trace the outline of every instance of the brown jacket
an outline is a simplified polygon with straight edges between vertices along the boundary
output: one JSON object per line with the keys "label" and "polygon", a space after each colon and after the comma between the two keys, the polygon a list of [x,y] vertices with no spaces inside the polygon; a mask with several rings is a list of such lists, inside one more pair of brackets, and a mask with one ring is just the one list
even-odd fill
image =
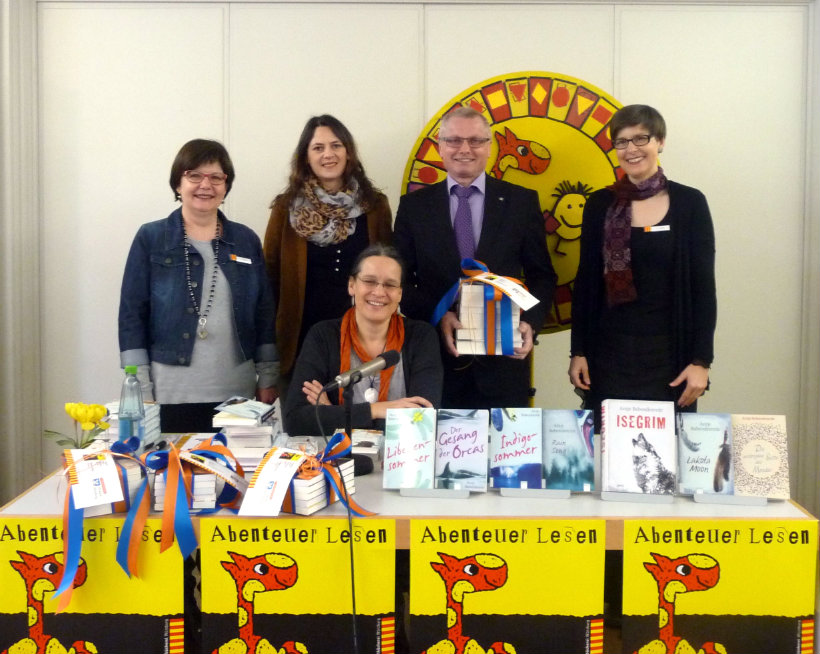
{"label": "brown jacket", "polygon": [[[281,364],[281,374],[286,375],[291,372],[297,353],[298,340],[301,329],[306,286],[307,242],[294,231],[289,222],[289,208],[280,195],[274,201],[265,235],[263,247],[268,275],[277,304],[276,315],[276,338]],[[369,243],[392,243],[392,216],[387,197],[379,193],[377,205],[367,213]]]}

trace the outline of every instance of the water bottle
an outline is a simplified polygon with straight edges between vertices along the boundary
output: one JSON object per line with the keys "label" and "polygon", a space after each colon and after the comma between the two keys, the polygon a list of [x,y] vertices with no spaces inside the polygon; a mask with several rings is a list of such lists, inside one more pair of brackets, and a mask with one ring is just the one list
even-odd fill
{"label": "water bottle", "polygon": [[145,414],[140,383],[136,376],[137,365],[125,366],[125,378],[123,382],[118,414],[119,432],[119,441],[123,442],[132,437],[136,437],[142,442],[144,431],[144,420]]}

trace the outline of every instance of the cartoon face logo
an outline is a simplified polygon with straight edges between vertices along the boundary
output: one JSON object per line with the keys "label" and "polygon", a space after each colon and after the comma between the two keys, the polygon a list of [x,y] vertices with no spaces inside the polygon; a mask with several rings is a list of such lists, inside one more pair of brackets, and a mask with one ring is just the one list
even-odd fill
{"label": "cartoon face logo", "polygon": [[545,332],[553,332],[569,328],[571,323],[572,284],[577,270],[583,208],[590,193],[613,183],[621,175],[617,155],[610,141],[608,125],[612,116],[621,105],[616,100],[587,82],[561,74],[546,72],[519,72],[492,78],[468,88],[446,103],[427,124],[418,138],[405,168],[403,192],[409,192],[444,180],[447,174],[438,149],[438,130],[442,116],[456,106],[468,106],[482,113],[490,124],[493,137],[486,171],[490,175],[537,191],[544,216],[548,247],[558,279],[553,305]]}

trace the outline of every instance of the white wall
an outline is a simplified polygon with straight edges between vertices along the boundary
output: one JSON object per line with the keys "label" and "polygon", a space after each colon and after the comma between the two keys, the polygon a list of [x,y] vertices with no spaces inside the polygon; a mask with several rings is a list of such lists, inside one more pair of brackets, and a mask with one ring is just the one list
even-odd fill
{"label": "white wall", "polygon": [[[810,5],[580,4],[512,4],[196,3],[43,2],[38,5],[39,143],[41,203],[43,422],[47,428],[66,427],[62,402],[113,400],[120,386],[116,317],[122,268],[130,241],[140,223],[167,215],[175,205],[166,179],[174,153],[189,137],[211,137],[225,141],[237,167],[237,180],[225,208],[227,215],[264,233],[269,202],[285,183],[290,156],[306,117],[323,111],[337,115],[355,134],[368,173],[397,207],[404,165],[418,133],[430,117],[460,91],[489,77],[523,69],[561,72],[590,82],[624,103],[645,102],[660,108],[670,128],[662,163],[669,177],[704,190],[712,209],[717,235],[719,316],[712,390],[701,403],[701,411],[786,413],[797,440],[800,386],[805,176]],[[567,379],[568,333],[542,336],[536,359],[537,404],[546,407],[577,407]]]}

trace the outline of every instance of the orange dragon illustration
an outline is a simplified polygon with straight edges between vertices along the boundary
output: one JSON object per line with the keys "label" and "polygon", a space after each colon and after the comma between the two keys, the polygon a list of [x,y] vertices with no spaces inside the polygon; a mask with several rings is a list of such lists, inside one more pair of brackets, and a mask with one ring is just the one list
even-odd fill
{"label": "orange dragon illustration", "polygon": [[521,139],[506,126],[503,135],[496,131],[494,135],[498,145],[498,153],[490,174],[498,179],[502,179],[505,169],[514,168],[530,174],[537,175],[545,172],[551,162],[551,155],[549,149],[537,142],[529,140]]}
{"label": "orange dragon illustration", "polygon": [[494,642],[488,650],[484,650],[475,640],[463,634],[463,603],[467,593],[495,590],[506,583],[508,572],[506,561],[494,554],[478,554],[461,558],[438,552],[441,562],[431,562],[431,566],[441,577],[445,585],[447,600],[447,615],[448,637],[425,650],[422,654],[515,654],[515,649],[512,645],[502,642]]}
{"label": "orange dragon illustration", "polygon": [[674,624],[676,599],[678,595],[689,592],[707,590],[714,587],[719,582],[720,570],[718,562],[710,556],[703,554],[691,554],[673,559],[657,553],[652,553],[655,563],[644,562],[645,567],[657,582],[659,599],[659,638],[654,640],[638,649],[634,654],[727,654],[725,647],[720,643],[706,642],[697,651],[682,637],[675,635]]}
{"label": "orange dragon illustration", "polygon": [[269,641],[254,633],[253,623],[254,613],[254,598],[257,593],[278,590],[284,590],[293,586],[298,578],[298,569],[296,561],[282,553],[269,553],[253,557],[248,557],[236,552],[227,552],[233,561],[221,561],[222,565],[235,581],[237,592],[237,609],[239,629],[239,637],[231,640],[214,650],[212,654],[307,654],[307,648],[301,642],[287,641],[278,649],[271,645]]}
{"label": "orange dragon illustration", "polygon": [[[6,649],[0,654],[97,654],[97,649],[93,644],[86,641],[77,641],[67,650],[55,637],[44,634],[44,595],[57,589],[62,577],[64,567],[62,553],[58,552],[39,557],[30,553],[18,550],[21,561],[12,560],[8,562],[22,577],[26,585],[28,625],[29,635]],[[76,574],[73,587],[79,587],[86,581],[87,569],[85,561],[81,559]]]}

